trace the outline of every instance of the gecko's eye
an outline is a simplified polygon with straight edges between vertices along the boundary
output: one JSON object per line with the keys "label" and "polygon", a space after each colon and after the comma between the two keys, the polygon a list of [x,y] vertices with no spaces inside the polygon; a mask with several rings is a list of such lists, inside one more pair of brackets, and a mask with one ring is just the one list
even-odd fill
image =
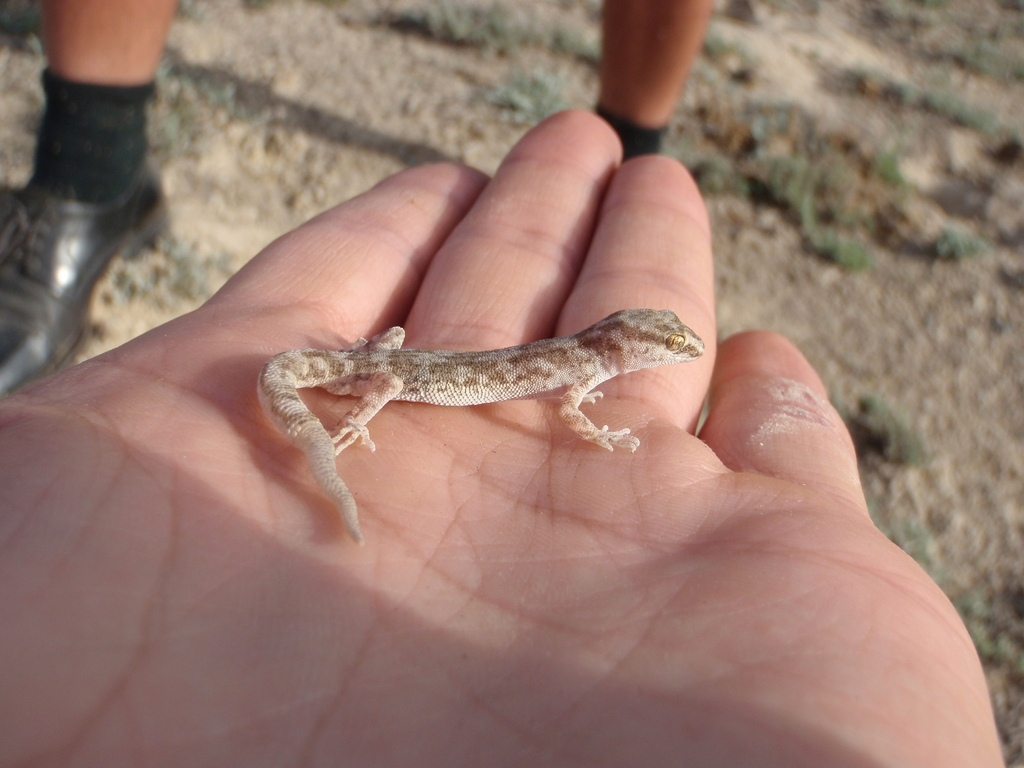
{"label": "gecko's eye", "polygon": [[687,337],[682,334],[671,334],[666,337],[665,344],[668,349],[674,352],[679,351],[685,347],[687,343]]}

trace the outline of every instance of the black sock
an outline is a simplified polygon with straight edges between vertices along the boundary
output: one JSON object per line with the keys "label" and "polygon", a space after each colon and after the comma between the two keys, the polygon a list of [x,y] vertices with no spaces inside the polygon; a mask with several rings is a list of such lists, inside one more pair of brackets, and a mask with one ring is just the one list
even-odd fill
{"label": "black sock", "polygon": [[145,161],[146,147],[146,103],[154,91],[153,83],[136,86],[112,86],[77,83],[60,78],[47,70],[42,74],[46,103],[45,112],[38,132],[33,183],[63,197],[91,203],[111,202],[127,191]]}
{"label": "black sock", "polygon": [[633,157],[646,154],[657,154],[660,150],[662,138],[666,131],[666,127],[656,128],[649,128],[643,127],[623,118],[617,116],[598,106],[595,112],[612,126],[618,135],[623,145],[624,151],[624,159],[628,160]]}

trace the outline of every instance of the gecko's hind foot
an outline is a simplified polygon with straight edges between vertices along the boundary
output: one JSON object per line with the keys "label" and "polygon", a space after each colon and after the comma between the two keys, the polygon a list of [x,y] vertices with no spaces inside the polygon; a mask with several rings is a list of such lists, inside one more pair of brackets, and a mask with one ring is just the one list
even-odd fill
{"label": "gecko's hind foot", "polygon": [[617,447],[628,448],[631,452],[635,452],[640,443],[639,439],[631,434],[628,428],[611,432],[606,424],[602,429],[598,431],[591,440],[610,451]]}
{"label": "gecko's hind foot", "polygon": [[368,429],[365,425],[357,423],[348,416],[344,421],[342,427],[336,435],[331,438],[335,446],[335,455],[339,454],[358,439],[373,452],[376,450],[374,442],[370,438]]}

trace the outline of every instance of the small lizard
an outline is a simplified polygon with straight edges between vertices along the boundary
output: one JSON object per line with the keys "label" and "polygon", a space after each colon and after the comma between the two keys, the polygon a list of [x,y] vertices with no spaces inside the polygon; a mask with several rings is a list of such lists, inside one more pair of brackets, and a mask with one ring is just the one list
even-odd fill
{"label": "small lizard", "polygon": [[[366,424],[388,401],[395,400],[450,406],[467,406],[513,399],[532,398],[564,390],[558,412],[567,425],[581,437],[612,451],[616,445],[635,451],[640,441],[627,429],[612,431],[606,426],[599,430],[578,408],[582,402],[593,403],[602,395],[591,388],[617,375],[651,367],[694,360],[704,352],[704,342],[669,310],[624,309],[573,335],[488,351],[457,351],[401,349],[405,334],[401,327],[392,327],[368,341],[362,338],[353,350],[337,352],[312,349],[291,350],[274,356],[263,366],[258,383],[259,399],[269,419],[306,455],[313,477],[340,511],[345,527],[356,542],[363,543],[355,500],[337,472],[334,457],[358,439],[374,451]],[[297,388],[319,387],[338,395],[353,395],[361,399],[341,422],[341,429],[333,438],[298,396]]]}

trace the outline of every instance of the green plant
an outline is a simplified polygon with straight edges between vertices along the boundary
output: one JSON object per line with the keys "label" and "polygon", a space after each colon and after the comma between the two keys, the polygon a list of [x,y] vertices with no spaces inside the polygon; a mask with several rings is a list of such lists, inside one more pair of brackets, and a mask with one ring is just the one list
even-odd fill
{"label": "green plant", "polygon": [[148,140],[155,153],[162,159],[185,155],[198,145],[204,129],[203,111],[200,96],[189,80],[173,76],[168,67],[162,66],[157,71],[157,98],[152,107],[153,118],[148,121]]}
{"label": "green plant", "polygon": [[802,153],[786,156],[772,156],[761,159],[758,163],[763,169],[764,188],[770,200],[776,204],[796,214],[803,231],[808,234],[817,230],[818,220],[815,193],[816,181],[810,158]]}
{"label": "green plant", "polygon": [[535,123],[554,113],[565,109],[567,105],[563,94],[564,82],[558,75],[545,70],[538,69],[529,74],[515,72],[506,83],[488,91],[487,98],[492,104],[502,108],[512,121],[524,123]]}
{"label": "green plant", "polygon": [[871,164],[871,169],[874,174],[885,183],[892,187],[901,188],[905,187],[907,183],[901,171],[899,156],[892,150],[883,150],[875,155]]}
{"label": "green plant", "polygon": [[859,398],[857,411],[849,416],[848,426],[860,451],[872,451],[881,454],[886,460],[894,463],[917,466],[926,462],[928,452],[922,436],[908,425],[904,417],[877,394],[868,394]]}
{"label": "green plant", "polygon": [[535,36],[523,24],[516,21],[506,6],[496,5],[486,7],[462,5],[443,1],[427,5],[424,9],[404,12],[391,21],[391,26],[415,31],[426,37],[449,44],[475,47],[488,51],[506,53],[522,45],[537,42]]}
{"label": "green plant", "polygon": [[830,222],[842,226],[857,226],[863,217],[852,205],[851,192],[856,181],[854,172],[840,155],[825,150],[815,156],[801,152],[756,158],[753,164],[755,173],[763,179],[765,191],[771,201],[791,211],[796,215],[805,234],[812,235],[818,231],[820,222]]}
{"label": "green plant", "polygon": [[892,102],[908,108],[926,111],[962,126],[986,133],[994,133],[1003,129],[1000,123],[994,115],[971,106],[952,93],[943,90],[931,89],[922,89],[913,84],[892,79],[888,75],[869,70],[859,69],[850,69],[845,72],[845,77],[853,89],[867,96],[887,99]]}
{"label": "green plant", "polygon": [[927,90],[920,93],[918,99],[920,107],[937,115],[946,118],[959,125],[986,133],[994,133],[999,127],[998,120],[989,113],[975,108],[962,101],[955,95],[945,91],[939,91]]}
{"label": "green plant", "polygon": [[415,32],[425,37],[451,45],[474,47],[490,53],[507,54],[527,46],[546,47],[556,53],[566,54],[587,62],[596,63],[600,57],[600,47],[598,39],[575,27],[562,24],[533,23],[528,15],[514,13],[507,4],[495,4],[487,6],[464,5],[448,0],[443,0],[420,9],[403,12],[393,17],[386,17],[386,23],[391,27]]}
{"label": "green plant", "polygon": [[733,162],[728,158],[718,154],[712,154],[694,161],[691,166],[692,172],[701,190],[705,195],[734,194],[743,197],[748,197],[750,192],[748,181],[738,170]]}
{"label": "green plant", "polygon": [[752,63],[753,59],[747,49],[742,46],[727,39],[712,29],[705,37],[702,50],[703,54],[714,61],[727,56],[735,56],[745,63]]}
{"label": "green plant", "polygon": [[962,619],[981,658],[986,661],[1010,666],[1020,673],[1024,673],[1024,644],[1009,634],[999,629],[997,617],[998,613],[992,602],[992,597],[977,589],[963,595],[953,602]]}
{"label": "green plant", "polygon": [[830,261],[834,262],[848,271],[855,272],[867,270],[873,266],[873,260],[870,254],[862,244],[854,240],[843,238],[830,229],[823,229],[815,232],[809,236],[811,246],[817,254]]}
{"label": "green plant", "polygon": [[954,226],[946,226],[940,233],[935,244],[936,255],[941,259],[960,261],[976,257],[986,252],[989,248],[987,241],[967,231]]}
{"label": "green plant", "polygon": [[944,53],[967,71],[986,76],[1005,82],[1024,79],[1024,62],[1005,51],[992,39],[983,37],[975,40],[965,47],[951,47]]}
{"label": "green plant", "polygon": [[198,0],[179,0],[176,10],[176,17],[195,22],[202,22],[205,18],[204,13],[204,9]]}
{"label": "green plant", "polygon": [[601,51],[599,39],[595,36],[589,35],[578,28],[559,24],[555,26],[551,32],[548,45],[553,52],[568,55],[590,64],[595,65],[599,62]]}

